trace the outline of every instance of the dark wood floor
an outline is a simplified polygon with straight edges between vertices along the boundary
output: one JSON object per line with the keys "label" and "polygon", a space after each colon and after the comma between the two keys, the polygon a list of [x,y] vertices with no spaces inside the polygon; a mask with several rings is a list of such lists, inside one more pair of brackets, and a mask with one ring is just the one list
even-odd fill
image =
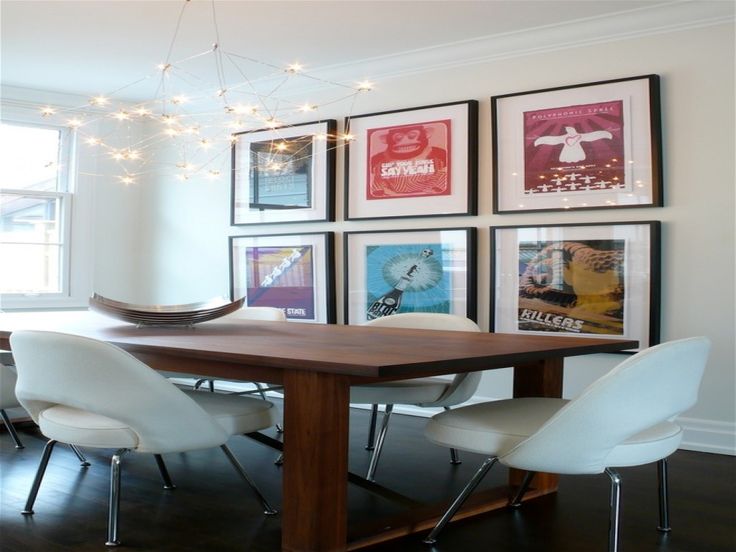
{"label": "dark wood floor", "polygon": [[[280,548],[280,517],[265,518],[256,503],[218,449],[165,457],[177,490],[163,491],[152,456],[132,454],[124,458],[120,535],[126,549],[146,551],[233,551],[274,552]],[[34,517],[20,515],[45,439],[28,423],[19,432],[27,448],[16,451],[7,433],[0,433],[0,551],[5,552],[104,551],[109,451],[85,450],[93,466],[81,470],[70,449],[58,445],[39,494]],[[727,456],[680,451],[671,458],[671,518],[674,532],[666,536],[657,532],[656,469],[652,466],[621,470],[624,490],[621,552],[734,552],[736,548],[736,458]],[[607,550],[608,477],[602,476],[561,477],[559,493],[530,502],[517,511],[502,510],[477,519],[451,524],[434,547],[423,545],[418,535],[372,548],[374,552],[463,552],[487,550],[497,552],[586,552]],[[379,482],[406,495],[429,501],[450,497],[461,488],[482,460],[478,455],[464,454],[462,466],[450,466],[446,450],[427,443],[421,435],[424,419],[395,415],[378,475]],[[228,443],[264,492],[278,508],[282,503],[280,469],[273,465],[275,451],[240,436]],[[351,485],[349,491],[351,524],[401,510],[397,506]],[[370,455],[363,449],[368,417],[367,411],[354,410],[351,419],[351,470],[363,474]],[[497,468],[483,485],[489,487],[506,479],[504,468]],[[317,517],[320,512],[304,512]]]}

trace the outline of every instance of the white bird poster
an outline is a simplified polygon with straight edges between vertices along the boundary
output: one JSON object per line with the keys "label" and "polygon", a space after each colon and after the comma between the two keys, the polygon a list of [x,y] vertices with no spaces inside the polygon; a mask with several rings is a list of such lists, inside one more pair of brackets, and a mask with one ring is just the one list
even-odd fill
{"label": "white bird poster", "polygon": [[542,194],[623,190],[631,184],[625,181],[624,131],[623,100],[550,108],[534,111],[524,112],[525,194]]}

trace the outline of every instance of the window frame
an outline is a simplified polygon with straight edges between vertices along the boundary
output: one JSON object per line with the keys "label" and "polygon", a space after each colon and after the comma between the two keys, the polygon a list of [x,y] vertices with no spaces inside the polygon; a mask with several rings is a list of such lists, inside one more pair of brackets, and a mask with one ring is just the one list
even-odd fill
{"label": "window frame", "polygon": [[0,310],[23,310],[86,307],[91,287],[90,238],[84,235],[83,230],[91,216],[91,209],[80,209],[80,204],[91,203],[87,201],[80,201],[82,195],[87,195],[78,177],[77,136],[75,129],[58,124],[38,122],[40,106],[30,107],[3,106],[2,123],[10,125],[51,129],[59,131],[59,149],[56,191],[24,190],[20,188],[2,187],[3,194],[40,198],[55,199],[59,201],[60,277],[60,292],[18,293],[0,293]]}

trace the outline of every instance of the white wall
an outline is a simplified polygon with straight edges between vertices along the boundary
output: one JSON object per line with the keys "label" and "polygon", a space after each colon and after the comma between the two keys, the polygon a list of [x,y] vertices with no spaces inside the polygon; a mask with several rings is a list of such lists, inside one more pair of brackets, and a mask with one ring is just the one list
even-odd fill
{"label": "white wall", "polygon": [[[113,178],[109,167],[100,167],[88,150],[80,149],[81,165],[102,176],[85,176],[93,185],[94,212],[90,224],[94,255],[93,290],[109,297],[137,303],[189,303],[229,293],[228,235],[336,231],[337,315],[342,319],[342,231],[463,226],[478,227],[478,308],[480,325],[488,330],[489,306],[489,225],[655,220],[663,221],[662,276],[662,341],[692,335],[709,335],[714,345],[698,404],[683,420],[688,429],[685,447],[735,454],[736,417],[734,363],[734,273],[734,28],[732,23],[514,57],[395,77],[378,82],[376,91],[360,98],[356,114],[468,99],[480,100],[479,216],[351,222],[343,222],[342,157],[338,151],[337,222],[253,227],[229,227],[230,182],[186,181],[164,178],[124,186]],[[494,95],[657,72],[661,76],[664,147],[665,208],[499,215],[491,215],[490,96]],[[623,359],[621,355],[599,355],[567,360],[564,395],[570,397]],[[500,398],[511,395],[511,370],[486,373],[477,397]],[[26,100],[45,102],[44,94],[14,91]],[[318,114],[341,121],[346,112],[338,109]]]}
{"label": "white wall", "polygon": [[[228,235],[332,230],[337,233],[338,316],[342,318],[342,232],[371,229],[396,229],[471,225],[479,228],[478,290],[479,322],[487,330],[489,315],[489,225],[607,221],[661,220],[663,224],[662,274],[662,341],[693,335],[709,335],[714,345],[698,405],[687,414],[688,433],[686,447],[733,453],[734,449],[734,282],[734,24],[721,25],[566,49],[398,77],[378,83],[376,91],[360,99],[359,111],[364,113],[466,99],[480,100],[480,145],[479,216],[354,222],[343,222],[342,157],[338,154],[337,222],[253,227],[229,227],[229,183],[162,182],[142,190],[143,204],[149,207],[141,221],[146,252],[140,263],[146,297],[165,303],[190,302],[228,294]],[[664,147],[665,208],[503,215],[491,215],[490,95],[645,74],[661,75]],[[566,366],[564,395],[572,396],[624,358],[618,354],[570,359]],[[511,370],[485,374],[478,396],[502,397],[511,395]],[[341,121],[346,112],[322,112]]]}

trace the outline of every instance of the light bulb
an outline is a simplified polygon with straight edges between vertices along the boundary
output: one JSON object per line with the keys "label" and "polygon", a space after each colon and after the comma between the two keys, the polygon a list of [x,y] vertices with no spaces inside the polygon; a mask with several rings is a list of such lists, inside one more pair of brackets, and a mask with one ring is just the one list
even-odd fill
{"label": "light bulb", "polygon": [[303,66],[298,63],[293,63],[289,65],[288,65],[285,70],[288,73],[295,74],[299,72],[303,69]]}
{"label": "light bulb", "polygon": [[53,115],[57,112],[56,111],[55,109],[49,106],[44,106],[40,111],[42,117],[48,117]]}
{"label": "light bulb", "polygon": [[362,81],[357,84],[358,88],[358,91],[370,91],[372,90],[374,85],[371,82],[367,81]]}
{"label": "light bulb", "polygon": [[89,102],[90,104],[99,106],[103,106],[108,104],[110,100],[106,97],[101,95],[91,98]]}

